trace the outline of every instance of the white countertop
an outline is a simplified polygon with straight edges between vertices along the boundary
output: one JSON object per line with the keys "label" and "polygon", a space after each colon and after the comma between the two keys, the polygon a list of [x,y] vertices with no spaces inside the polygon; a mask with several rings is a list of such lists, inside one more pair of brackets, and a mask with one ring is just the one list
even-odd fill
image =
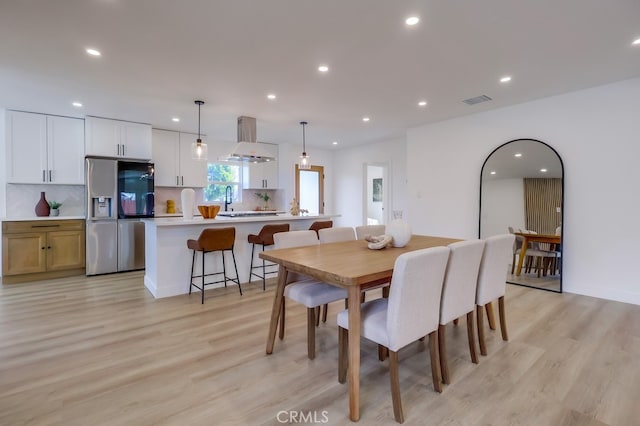
{"label": "white countertop", "polygon": [[173,217],[155,218],[141,219],[143,222],[152,224],[159,227],[176,226],[201,225],[220,225],[236,223],[250,223],[261,222],[282,221],[309,220],[317,220],[330,219],[340,215],[318,215],[294,216],[288,213],[283,214],[245,217],[228,217],[218,216],[213,219],[205,219],[200,216],[190,219],[186,219],[182,217]]}
{"label": "white countertop", "polygon": [[35,216],[31,217],[10,217],[0,218],[0,222],[4,222],[27,221],[32,221],[53,220],[76,220],[78,219],[85,220],[85,216],[46,216],[42,217]]}

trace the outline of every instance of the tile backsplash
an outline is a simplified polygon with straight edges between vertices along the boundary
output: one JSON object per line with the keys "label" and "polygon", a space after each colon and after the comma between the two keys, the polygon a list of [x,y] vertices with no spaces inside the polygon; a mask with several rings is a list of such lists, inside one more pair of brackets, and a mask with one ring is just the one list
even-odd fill
{"label": "tile backsplash", "polygon": [[61,203],[60,212],[60,216],[85,216],[85,186],[81,185],[55,185],[7,184],[6,189],[6,213],[7,217],[21,218],[35,216],[35,207],[40,199],[40,193],[45,191],[45,197],[47,201],[57,201]]}
{"label": "tile backsplash", "polygon": [[[175,200],[176,213],[182,213],[181,198],[181,192],[183,188],[159,187],[155,187],[155,216],[166,214],[166,201],[170,199]],[[232,203],[230,207],[237,211],[255,210],[257,207],[261,207],[265,204],[254,194],[260,190],[242,190],[242,203]],[[264,190],[261,192],[269,192],[272,199],[269,202],[269,208],[283,210],[284,204],[282,190]],[[194,188],[195,192],[195,204],[225,204],[220,202],[203,202],[203,188]],[[194,209],[197,215],[197,208]]]}

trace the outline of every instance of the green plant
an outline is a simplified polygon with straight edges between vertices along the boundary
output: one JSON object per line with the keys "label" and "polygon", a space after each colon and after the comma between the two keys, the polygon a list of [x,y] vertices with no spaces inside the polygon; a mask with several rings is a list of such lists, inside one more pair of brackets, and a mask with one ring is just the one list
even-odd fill
{"label": "green plant", "polygon": [[263,193],[255,193],[256,196],[260,198],[266,203],[271,199],[271,198],[267,192]]}
{"label": "green plant", "polygon": [[59,209],[61,207],[62,203],[55,201],[49,201],[48,203],[51,209]]}

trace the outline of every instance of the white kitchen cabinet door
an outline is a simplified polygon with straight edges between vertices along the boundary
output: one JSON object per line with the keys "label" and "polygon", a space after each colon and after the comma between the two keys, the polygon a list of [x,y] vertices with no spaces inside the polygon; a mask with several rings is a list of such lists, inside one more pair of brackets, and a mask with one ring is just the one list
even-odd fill
{"label": "white kitchen cabinet door", "polygon": [[171,131],[153,129],[152,134],[152,160],[154,164],[155,174],[154,182],[155,186],[176,187],[180,185],[179,178],[179,157],[180,153],[179,146],[179,133]]}
{"label": "white kitchen cabinet door", "polygon": [[[278,163],[276,159],[271,161],[262,163],[249,163],[245,165],[243,177],[243,187],[246,189],[278,189]],[[278,159],[278,145],[263,143],[262,145],[274,158]]]}
{"label": "white kitchen cabinet door", "polygon": [[265,189],[278,189],[278,165],[277,161],[271,161],[269,162],[263,163],[263,178],[265,182]]}
{"label": "white kitchen cabinet door", "polygon": [[152,134],[150,125],[145,124],[121,121],[120,126],[121,138],[120,136],[121,152],[121,157],[134,159],[151,160],[152,156]]}
{"label": "white kitchen cabinet door", "polygon": [[87,116],[85,122],[85,152],[87,156],[95,156],[110,157],[134,159],[151,160],[152,156],[151,133],[151,126],[146,124],[93,117]]}
{"label": "white kitchen cabinet door", "polygon": [[6,131],[7,153],[6,163],[7,171],[7,183],[45,183],[47,178],[47,148],[46,115],[13,111],[7,111],[6,118]]}
{"label": "white kitchen cabinet door", "polygon": [[47,163],[48,167],[46,179],[49,183],[62,184],[84,184],[84,120],[74,118],[54,116],[47,116]]}
{"label": "white kitchen cabinet door", "polygon": [[207,161],[202,161],[194,160],[191,155],[191,144],[197,139],[197,135],[186,133],[180,133],[180,146],[179,167],[180,185],[186,187],[194,187],[201,188],[207,186]]}
{"label": "white kitchen cabinet door", "polygon": [[119,121],[87,116],[85,120],[85,152],[87,156],[117,157],[121,157],[120,137],[121,129]]}

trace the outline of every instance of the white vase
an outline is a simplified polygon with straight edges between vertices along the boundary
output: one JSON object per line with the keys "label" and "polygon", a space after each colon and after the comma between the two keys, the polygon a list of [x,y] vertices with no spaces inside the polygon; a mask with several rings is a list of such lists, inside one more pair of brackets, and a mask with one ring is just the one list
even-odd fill
{"label": "white vase", "polygon": [[181,193],[181,204],[183,216],[184,219],[193,219],[194,212],[195,198],[195,191],[190,188],[184,188]]}
{"label": "white vase", "polygon": [[392,247],[404,247],[410,241],[411,237],[411,230],[410,226],[408,222],[402,219],[402,211],[394,211],[394,215],[395,219],[390,222],[386,229],[386,234],[393,236]]}

